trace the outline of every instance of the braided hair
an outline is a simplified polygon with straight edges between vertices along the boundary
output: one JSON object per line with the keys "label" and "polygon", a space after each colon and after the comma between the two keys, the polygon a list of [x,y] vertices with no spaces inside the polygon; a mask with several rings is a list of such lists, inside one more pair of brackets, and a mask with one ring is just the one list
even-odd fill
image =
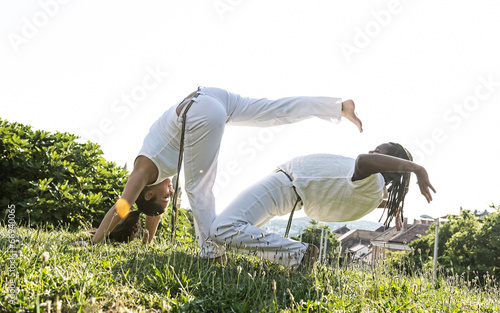
{"label": "braided hair", "polygon": [[138,236],[141,229],[140,218],[141,211],[131,211],[113,230],[108,236],[108,239],[113,242],[127,243],[133,240]]}
{"label": "braided hair", "polygon": [[[403,217],[404,200],[409,188],[409,186],[411,173],[403,172],[384,172],[383,175],[386,180],[386,185],[390,185],[388,188],[388,198],[384,210],[387,209],[387,216],[384,225],[387,230],[393,218],[399,216],[402,221]],[[410,152],[401,145],[397,143],[390,142],[391,146],[388,150],[387,156],[388,155],[411,161],[413,161],[413,158]]]}

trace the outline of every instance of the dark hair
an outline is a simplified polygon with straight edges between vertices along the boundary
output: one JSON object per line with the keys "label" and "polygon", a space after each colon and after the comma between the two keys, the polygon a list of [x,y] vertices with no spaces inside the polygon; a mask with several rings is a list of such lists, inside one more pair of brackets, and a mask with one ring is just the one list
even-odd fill
{"label": "dark hair", "polygon": [[[386,172],[381,174],[383,174],[387,184],[391,184],[388,188],[388,198],[384,210],[387,209],[387,216],[384,225],[387,230],[393,218],[399,214],[401,219],[403,219],[403,210],[405,197],[409,189],[409,185],[411,173],[403,172]],[[411,161],[413,161],[413,157],[409,151],[401,145],[397,143],[390,142],[391,146],[388,150],[388,155]]]}
{"label": "dark hair", "polygon": [[125,218],[125,219],[118,224],[108,236],[109,240],[115,242],[129,242],[133,240],[137,237],[139,233],[141,228],[140,221],[140,211],[131,211]]}
{"label": "dark hair", "polygon": [[141,212],[149,216],[156,216],[160,214],[164,213],[165,209],[162,205],[155,202],[155,198],[154,198],[147,200],[145,198],[146,187],[141,192],[138,198],[135,202],[140,212]]}
{"label": "dark hair", "polygon": [[165,209],[159,204],[155,203],[155,198],[148,200],[145,199],[145,192],[148,190],[145,187],[141,192],[138,198],[135,203],[138,207],[138,211],[131,211],[113,230],[108,236],[110,241],[115,242],[127,243],[135,239],[138,235],[141,229],[140,218],[140,214],[143,213],[150,216],[155,216],[163,213]]}

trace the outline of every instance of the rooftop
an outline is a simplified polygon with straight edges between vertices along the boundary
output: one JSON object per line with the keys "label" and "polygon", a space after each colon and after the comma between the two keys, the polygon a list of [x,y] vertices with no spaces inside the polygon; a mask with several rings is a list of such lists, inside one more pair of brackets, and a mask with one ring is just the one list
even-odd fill
{"label": "rooftop", "polygon": [[426,224],[413,224],[401,231],[397,231],[396,227],[389,228],[389,229],[380,235],[372,239],[372,241],[384,242],[403,243],[408,243],[413,241],[417,239],[421,236],[424,236],[430,225]]}

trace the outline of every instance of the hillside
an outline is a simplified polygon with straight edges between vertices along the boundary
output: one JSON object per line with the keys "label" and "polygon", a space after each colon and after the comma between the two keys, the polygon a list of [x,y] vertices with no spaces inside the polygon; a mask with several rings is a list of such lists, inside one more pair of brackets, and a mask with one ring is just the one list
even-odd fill
{"label": "hillside", "polygon": [[85,238],[85,233],[69,232],[62,230],[15,228],[14,236],[20,240],[20,244],[15,251],[9,250],[8,234],[10,228],[0,226],[0,247],[4,253],[0,255],[0,264],[7,264],[0,269],[0,312],[47,312],[50,305],[52,312],[294,312],[496,312],[500,310],[500,295],[498,285],[491,281],[481,287],[476,278],[467,282],[467,277],[456,275],[446,277],[441,269],[436,282],[432,278],[432,271],[426,270],[410,276],[384,265],[373,269],[354,266],[328,267],[317,264],[311,273],[293,273],[288,269],[261,259],[229,251],[227,263],[221,264],[198,258],[194,247],[183,245],[172,246],[165,238],[157,238],[152,246],[144,246],[139,239],[124,245],[101,244],[94,246],[72,246],[73,242]]}
{"label": "hillside", "polygon": [[[331,230],[333,231],[344,226],[350,229],[375,230],[384,224],[368,221],[359,220],[355,221],[335,223],[318,223],[328,225]],[[285,231],[287,225],[288,219],[273,219],[263,226],[263,228],[271,232],[283,235]],[[302,217],[293,219],[292,225],[290,229],[290,236],[298,236],[300,229],[304,230],[310,223],[311,219],[307,217]]]}

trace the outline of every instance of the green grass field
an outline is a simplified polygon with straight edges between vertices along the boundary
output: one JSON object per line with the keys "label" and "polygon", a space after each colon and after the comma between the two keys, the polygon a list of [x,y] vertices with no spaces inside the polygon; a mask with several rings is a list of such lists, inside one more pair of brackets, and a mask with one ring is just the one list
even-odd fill
{"label": "green grass field", "polygon": [[48,312],[57,312],[57,306],[61,306],[61,312],[337,312],[500,312],[500,294],[498,285],[489,279],[485,286],[479,286],[475,277],[456,276],[440,277],[434,282],[430,272],[409,276],[390,271],[382,264],[375,270],[348,266],[331,268],[318,265],[309,275],[291,273],[287,269],[269,262],[233,253],[228,253],[228,263],[221,264],[197,258],[195,248],[180,245],[173,247],[166,241],[158,237],[152,246],[144,246],[139,239],[129,244],[113,245],[108,243],[90,247],[72,246],[73,241],[84,239],[83,233],[23,228],[15,229],[18,240],[15,254],[9,245],[8,229],[1,226],[0,283],[1,287],[0,302],[0,312]]}

